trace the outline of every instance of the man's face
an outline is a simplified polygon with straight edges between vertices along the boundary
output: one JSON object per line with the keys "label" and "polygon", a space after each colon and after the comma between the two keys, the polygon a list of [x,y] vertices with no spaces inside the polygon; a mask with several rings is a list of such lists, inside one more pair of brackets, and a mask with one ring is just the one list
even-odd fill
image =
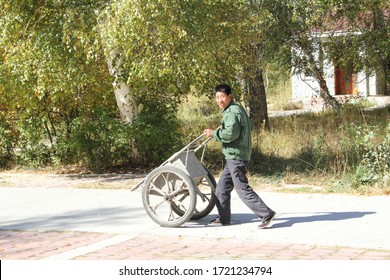
{"label": "man's face", "polygon": [[226,93],[220,92],[216,92],[216,102],[219,107],[219,108],[224,109],[229,105],[233,97],[232,98],[232,94],[227,95]]}

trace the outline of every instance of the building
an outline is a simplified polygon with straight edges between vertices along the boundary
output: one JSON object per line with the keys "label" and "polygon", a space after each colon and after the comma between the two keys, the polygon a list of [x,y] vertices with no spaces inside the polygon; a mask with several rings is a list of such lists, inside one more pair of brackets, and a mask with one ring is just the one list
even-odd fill
{"label": "building", "polygon": [[[365,72],[363,71],[355,73],[348,69],[339,67],[332,62],[326,59],[327,56],[318,51],[316,58],[324,76],[329,90],[329,93],[342,103],[351,102],[356,102],[360,100],[367,100],[375,105],[386,105],[390,104],[390,96],[385,96],[383,90],[383,85],[385,82],[385,78],[378,75],[375,71]],[[292,102],[301,102],[306,107],[323,107],[323,101],[319,96],[319,92],[320,88],[318,83],[314,77],[293,69],[292,80]],[[329,34],[323,33],[313,38],[324,42],[329,39]],[[343,36],[346,32],[338,32],[336,36]],[[331,36],[335,36],[334,32]]]}

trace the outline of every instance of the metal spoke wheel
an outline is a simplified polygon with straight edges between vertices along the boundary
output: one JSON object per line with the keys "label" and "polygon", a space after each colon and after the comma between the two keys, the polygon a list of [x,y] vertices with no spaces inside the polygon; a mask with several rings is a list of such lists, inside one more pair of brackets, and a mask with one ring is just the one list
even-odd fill
{"label": "metal spoke wheel", "polygon": [[[196,204],[192,217],[191,215],[191,220],[197,220],[207,216],[214,208],[216,203],[215,189],[217,184],[215,179],[211,172],[206,168],[207,173],[208,174],[199,180],[196,186],[196,194],[197,198],[196,200]],[[184,215],[184,212],[179,208],[174,207],[173,210],[179,215]],[[188,194],[182,194],[179,200],[182,201],[189,199]]]}
{"label": "metal spoke wheel", "polygon": [[152,220],[164,227],[177,227],[189,220],[193,214],[195,209],[197,196],[193,181],[190,176],[183,171],[176,167],[167,165],[168,166],[161,166],[152,171],[146,178],[144,184],[142,192],[142,198],[145,210]]}
{"label": "metal spoke wheel", "polygon": [[215,179],[211,172],[206,168],[207,174],[200,182],[197,186],[197,201],[195,209],[191,219],[194,220],[200,219],[207,216],[214,208],[216,204],[216,200],[215,191],[217,184]]}

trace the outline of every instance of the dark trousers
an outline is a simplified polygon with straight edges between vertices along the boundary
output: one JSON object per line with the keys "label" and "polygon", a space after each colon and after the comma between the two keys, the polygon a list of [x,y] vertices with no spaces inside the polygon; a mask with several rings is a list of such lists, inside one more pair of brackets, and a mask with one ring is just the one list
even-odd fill
{"label": "dark trousers", "polygon": [[248,162],[241,160],[227,160],[224,169],[216,187],[217,207],[219,214],[220,221],[223,223],[229,223],[231,219],[231,193],[234,187],[240,199],[260,218],[268,217],[271,215],[272,211],[249,185],[248,180],[246,175]]}

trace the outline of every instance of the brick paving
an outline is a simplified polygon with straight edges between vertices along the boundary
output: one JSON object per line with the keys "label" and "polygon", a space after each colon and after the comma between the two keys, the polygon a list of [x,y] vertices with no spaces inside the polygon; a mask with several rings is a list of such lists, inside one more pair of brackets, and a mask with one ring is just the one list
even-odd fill
{"label": "brick paving", "polygon": [[[322,246],[312,245],[241,242],[225,238],[211,239],[183,237],[138,235],[113,245],[109,245],[86,254],[82,254],[71,259],[80,260],[168,260],[172,259],[189,260],[247,260],[251,259],[280,260],[390,260],[390,251],[358,248]],[[57,255],[115,237],[116,234],[82,232],[42,231],[14,231],[0,230],[0,260],[38,260]]]}
{"label": "brick paving", "polygon": [[64,252],[98,242],[114,235],[114,234],[91,233],[71,232],[66,232],[48,231],[44,232],[32,231],[6,231],[0,230],[0,259],[4,260],[8,259],[15,260],[35,260],[58,254]]}

